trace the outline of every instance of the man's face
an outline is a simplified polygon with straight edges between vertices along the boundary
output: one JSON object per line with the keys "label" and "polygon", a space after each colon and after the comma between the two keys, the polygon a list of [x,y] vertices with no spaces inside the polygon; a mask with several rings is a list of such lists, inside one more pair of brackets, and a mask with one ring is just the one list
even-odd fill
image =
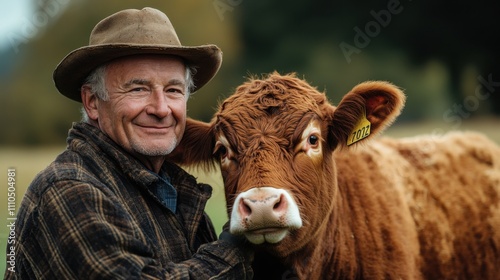
{"label": "man's face", "polygon": [[139,157],[153,157],[167,155],[175,148],[181,139],[185,129],[187,96],[186,95],[185,65],[179,58],[166,56],[133,56],[111,62],[106,69],[105,82],[109,95],[109,101],[97,100],[97,121],[101,130],[117,143],[130,153]]}

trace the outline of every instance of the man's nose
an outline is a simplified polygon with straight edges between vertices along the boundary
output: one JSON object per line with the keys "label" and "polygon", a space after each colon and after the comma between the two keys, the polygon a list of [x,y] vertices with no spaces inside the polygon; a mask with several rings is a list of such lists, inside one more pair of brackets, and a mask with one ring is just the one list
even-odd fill
{"label": "man's nose", "polygon": [[151,94],[148,101],[149,102],[146,109],[146,112],[151,115],[154,115],[159,118],[163,118],[167,116],[171,113],[171,110],[169,106],[170,104],[167,95],[164,94],[163,90],[159,89],[154,89]]}

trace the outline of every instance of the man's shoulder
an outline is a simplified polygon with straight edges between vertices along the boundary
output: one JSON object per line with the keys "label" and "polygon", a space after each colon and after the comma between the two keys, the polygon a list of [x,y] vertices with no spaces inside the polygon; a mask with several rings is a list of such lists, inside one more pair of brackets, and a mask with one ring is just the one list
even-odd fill
{"label": "man's shoulder", "polygon": [[30,190],[38,193],[42,193],[46,191],[46,189],[61,182],[71,182],[80,183],[99,184],[99,181],[93,173],[91,164],[87,163],[81,155],[71,150],[65,150],[50,164],[46,168],[36,175],[30,186]]}

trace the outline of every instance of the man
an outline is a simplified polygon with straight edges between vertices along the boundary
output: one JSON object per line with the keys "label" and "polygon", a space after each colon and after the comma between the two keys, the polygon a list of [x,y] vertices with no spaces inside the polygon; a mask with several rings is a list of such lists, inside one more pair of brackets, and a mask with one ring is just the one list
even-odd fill
{"label": "man", "polygon": [[74,124],[69,132],[67,149],[47,168],[38,175],[29,187],[20,207],[16,224],[15,273],[7,269],[5,278],[34,279],[172,279],[247,279],[253,277],[249,262],[253,254],[226,232],[223,236],[228,240],[217,240],[211,221],[204,212],[205,203],[211,194],[211,186],[196,183],[195,179],[180,168],[164,159],[178,144],[184,132],[186,116],[186,104],[190,91],[199,89],[215,75],[222,61],[221,51],[214,45],[191,47],[182,46],[167,16],[160,11],[150,8],[139,10],[124,10],[110,16],[98,23],[90,34],[90,45],[75,50],[66,56],[54,71],[55,85],[62,94],[83,104],[84,122]]}

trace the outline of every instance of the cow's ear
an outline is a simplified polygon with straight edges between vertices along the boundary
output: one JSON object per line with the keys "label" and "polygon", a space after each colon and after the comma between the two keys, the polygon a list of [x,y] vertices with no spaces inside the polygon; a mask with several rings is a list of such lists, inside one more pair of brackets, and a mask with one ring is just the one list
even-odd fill
{"label": "cow's ear", "polygon": [[212,124],[199,121],[188,118],[186,121],[186,126],[184,134],[178,146],[165,158],[168,160],[184,166],[198,166],[208,170],[216,166],[215,165],[213,154],[213,150],[215,145],[215,138],[213,126]]}
{"label": "cow's ear", "polygon": [[346,94],[333,112],[330,129],[330,136],[333,138],[331,144],[341,147],[353,145],[380,133],[393,122],[400,113],[405,104],[405,96],[399,88],[388,82],[376,81],[370,81],[359,84]]}

